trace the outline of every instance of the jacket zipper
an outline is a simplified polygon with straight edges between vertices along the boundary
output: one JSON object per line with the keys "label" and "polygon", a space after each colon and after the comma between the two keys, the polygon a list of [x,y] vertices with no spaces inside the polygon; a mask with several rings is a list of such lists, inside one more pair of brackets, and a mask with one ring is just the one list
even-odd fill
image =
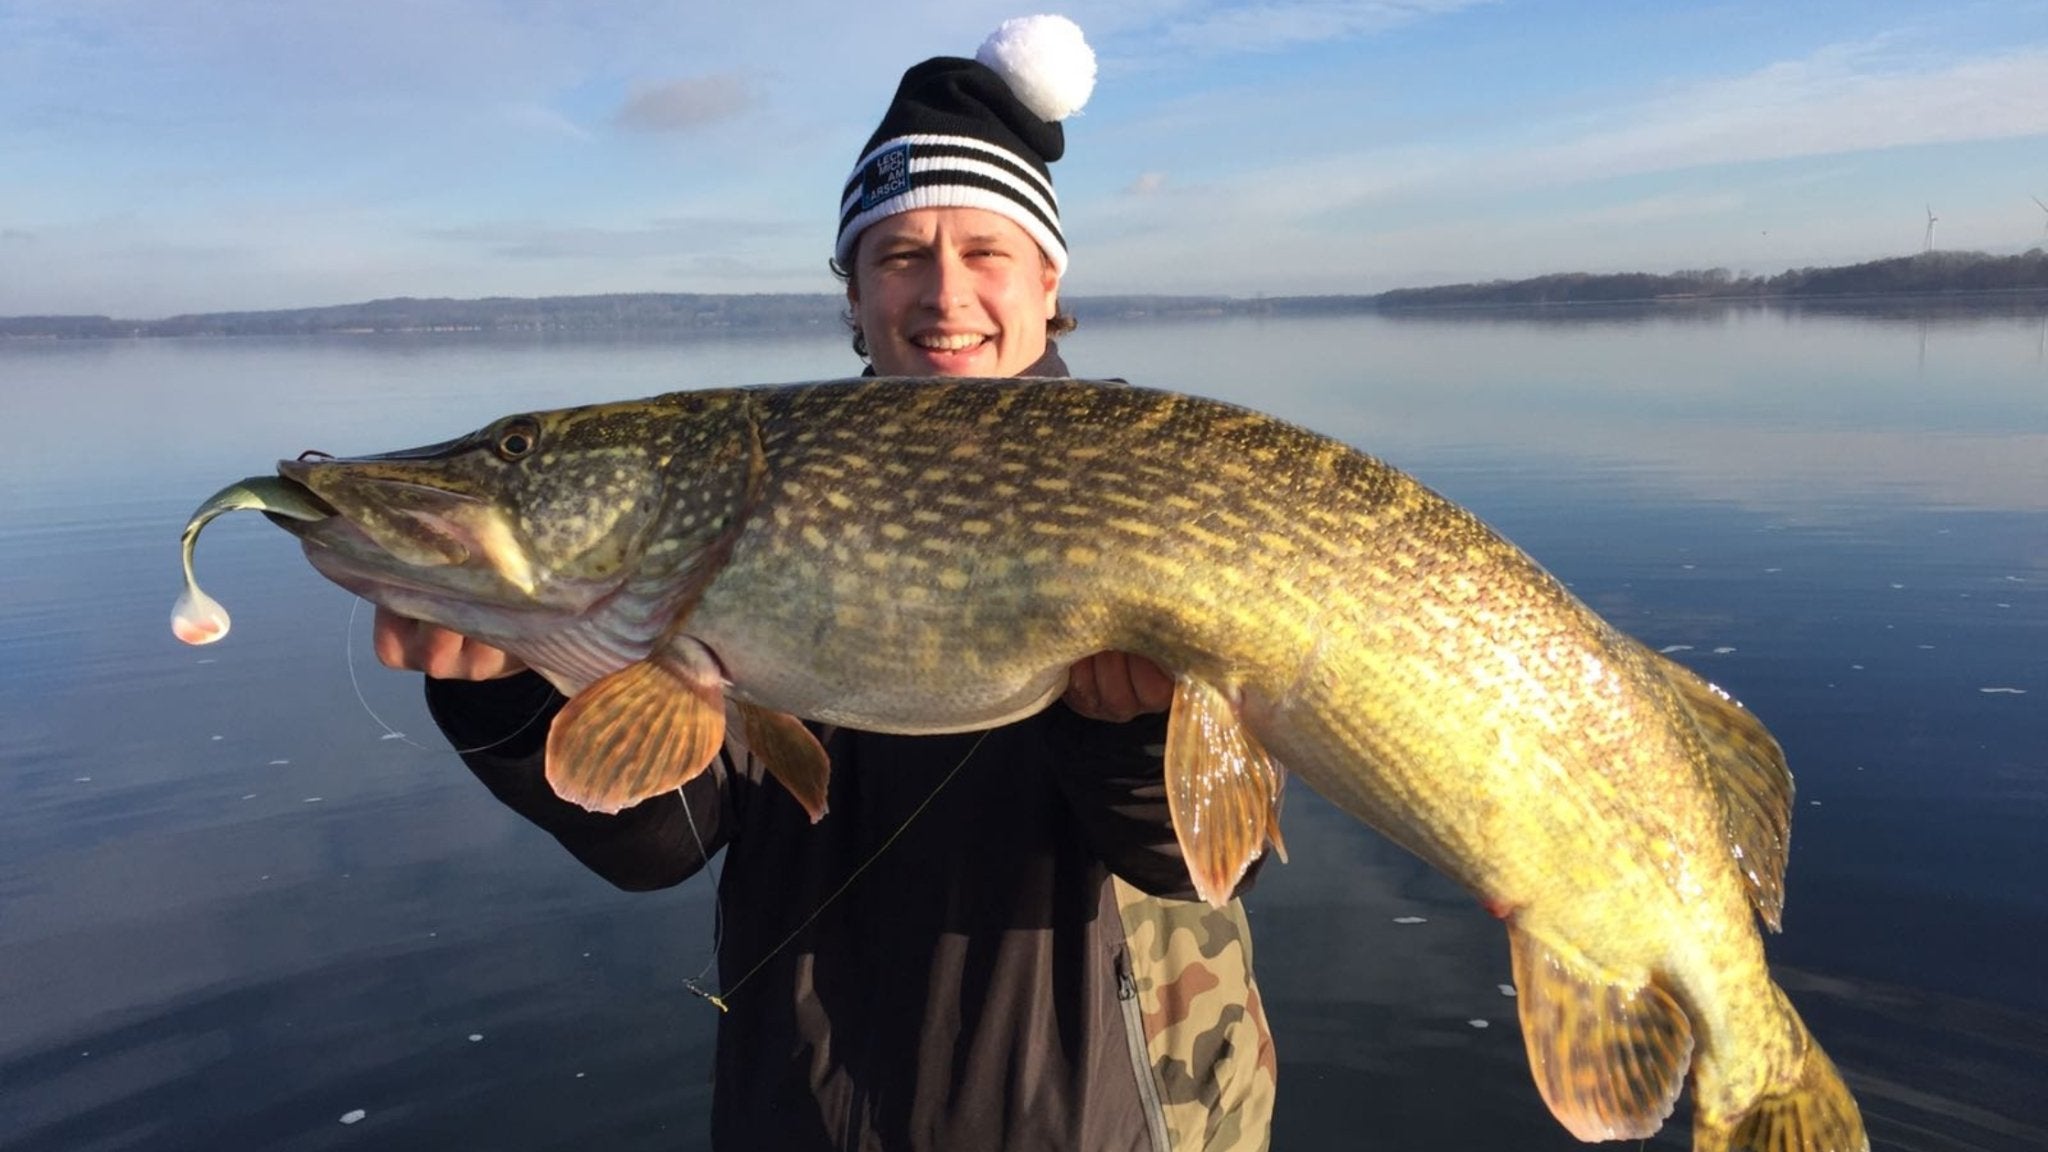
{"label": "jacket zipper", "polygon": [[1171,1152],[1171,1145],[1158,1085],[1150,1058],[1136,983],[1132,972],[1127,949],[1121,947],[1115,952],[1114,965],[1118,998],[1124,1019],[1127,1044],[1137,1085],[1140,1103],[1144,1112],[1152,1146],[1155,1152]]}

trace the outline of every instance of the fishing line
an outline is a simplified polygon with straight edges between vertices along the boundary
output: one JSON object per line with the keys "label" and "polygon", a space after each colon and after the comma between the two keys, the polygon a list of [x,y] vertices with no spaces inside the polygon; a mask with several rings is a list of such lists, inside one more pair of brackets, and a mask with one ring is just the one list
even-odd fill
{"label": "fishing line", "polygon": [[[723,937],[723,919],[722,880],[705,846],[694,820],[694,816],[684,791],[684,786],[679,785],[676,790],[691,836],[705,869],[710,875],[713,891],[713,927],[710,954],[697,975],[684,980],[685,989],[725,1009],[720,998],[704,990],[702,982],[717,962],[718,949]],[[726,760],[724,767],[730,773],[731,766],[729,753],[721,750],[720,756]]]}
{"label": "fishing line", "polygon": [[854,870],[839,887],[828,896],[785,937],[721,994],[714,995],[705,991],[693,982],[685,982],[691,992],[707,1000],[722,1013],[729,1012],[728,1000],[772,959],[786,948],[855,883],[866,870],[879,859],[922,814],[972,757],[989,735],[985,729],[961,758],[946,775],[873,853]]}
{"label": "fishing line", "polygon": [[[359,681],[353,659],[353,631],[359,608],[363,602],[362,597],[355,597],[352,602],[348,625],[345,631],[345,662],[353,690],[360,706],[385,733],[383,739],[396,739],[420,750],[437,753],[442,750],[418,743],[396,729],[383,719],[368,702]],[[461,755],[488,750],[510,741],[531,726],[556,702],[559,692],[552,690],[536,711],[512,731],[494,741],[472,747],[452,749],[456,755]]]}

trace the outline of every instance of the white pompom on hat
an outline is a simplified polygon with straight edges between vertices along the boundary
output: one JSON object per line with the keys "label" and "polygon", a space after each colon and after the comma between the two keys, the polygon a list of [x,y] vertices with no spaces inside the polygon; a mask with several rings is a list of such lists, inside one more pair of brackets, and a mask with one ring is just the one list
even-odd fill
{"label": "white pompom on hat", "polygon": [[975,55],[977,60],[1000,75],[1025,106],[1046,121],[1062,121],[1081,110],[1093,91],[1096,75],[1096,58],[1076,23],[1060,15],[1037,15],[1007,20],[989,35]]}
{"label": "white pompom on hat", "polygon": [[924,207],[974,207],[1005,215],[1032,236],[1061,275],[1069,262],[1048,167],[1064,153],[1063,120],[1080,110],[1094,90],[1095,56],[1076,24],[1062,16],[1039,15],[1005,21],[982,45],[975,59],[936,56],[909,69],[843,189],[835,261],[849,268],[857,238],[872,222]]}

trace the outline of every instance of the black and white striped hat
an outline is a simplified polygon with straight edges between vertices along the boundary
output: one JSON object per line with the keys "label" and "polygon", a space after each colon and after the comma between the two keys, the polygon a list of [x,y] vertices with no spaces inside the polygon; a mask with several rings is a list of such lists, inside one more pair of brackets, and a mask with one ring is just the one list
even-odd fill
{"label": "black and white striped hat", "polygon": [[1061,275],[1069,261],[1048,166],[1064,153],[1064,134],[1060,121],[1080,109],[1092,92],[1096,61],[1079,28],[1063,16],[1041,15],[1007,21],[984,42],[974,59],[938,56],[910,68],[843,190],[835,258],[840,267],[849,267],[857,236],[874,221],[925,207],[971,207],[996,212],[1014,221],[1034,238]]}

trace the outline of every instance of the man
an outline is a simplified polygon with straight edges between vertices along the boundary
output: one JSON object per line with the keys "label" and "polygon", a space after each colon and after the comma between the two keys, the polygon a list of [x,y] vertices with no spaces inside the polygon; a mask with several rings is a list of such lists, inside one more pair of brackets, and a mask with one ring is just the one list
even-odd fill
{"label": "man", "polygon": [[[541,771],[550,689],[504,652],[379,610],[376,650],[387,665],[427,671],[429,706],[471,768],[494,793],[615,884],[636,889],[678,884],[724,848],[719,955],[722,1000],[712,1128],[719,1149],[1236,1149],[1266,1146],[1273,1091],[1272,1051],[1249,968],[1249,934],[1238,904],[1220,912],[1195,903],[1166,810],[1160,752],[1172,678],[1141,656],[1105,652],[1075,664],[1060,704],[988,734],[920,738],[823,729],[832,765],[828,815],[817,824],[741,750],[729,752],[684,788],[610,817],[585,812],[552,796]],[[844,276],[856,345],[877,375],[1002,377],[1068,375],[1049,336],[1072,326],[1057,305],[1067,255],[1046,166],[1064,151],[1059,119],[1085,101],[1094,60],[1071,23],[1041,16],[1004,26],[975,60],[936,58],[912,68],[846,186],[833,267]],[[1075,70],[1083,52],[1087,84],[1044,96],[1044,68]]]}

